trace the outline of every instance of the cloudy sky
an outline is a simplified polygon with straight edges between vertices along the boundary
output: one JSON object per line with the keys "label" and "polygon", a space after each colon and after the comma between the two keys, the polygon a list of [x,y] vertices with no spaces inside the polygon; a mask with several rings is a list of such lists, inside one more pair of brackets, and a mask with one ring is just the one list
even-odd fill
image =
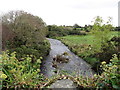
{"label": "cloudy sky", "polygon": [[57,25],[74,25],[76,23],[82,26],[84,26],[86,24],[91,24],[91,22],[95,16],[99,16],[103,17],[104,20],[107,20],[107,16],[108,18],[109,16],[113,18],[113,22],[112,22],[114,26],[117,26],[118,24],[118,4],[119,0],[1,0],[0,3],[0,13],[4,13],[9,11],[12,10],[23,10],[28,12],[34,15],[36,15],[42,18],[46,23],[48,25],[56,24]]}

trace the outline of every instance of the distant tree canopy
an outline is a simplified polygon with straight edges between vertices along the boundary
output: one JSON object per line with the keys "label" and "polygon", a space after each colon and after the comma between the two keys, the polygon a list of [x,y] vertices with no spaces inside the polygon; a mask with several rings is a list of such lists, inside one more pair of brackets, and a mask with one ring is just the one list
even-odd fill
{"label": "distant tree canopy", "polygon": [[116,31],[120,31],[120,25],[118,28],[117,26],[114,30]]}
{"label": "distant tree canopy", "polygon": [[48,33],[47,37],[54,37],[52,38],[56,37],[68,35],[69,33],[72,29],[71,27],[60,26],[54,25],[48,25],[48,29],[49,33]]}
{"label": "distant tree canopy", "polygon": [[[76,24],[72,26],[68,26],[62,25],[64,26],[50,25],[46,26],[48,27],[48,31],[49,31],[47,35],[47,37],[52,38],[63,36],[70,35],[85,35],[85,33],[79,31],[83,31],[81,30],[85,28],[80,26]],[[85,30],[84,29],[84,31],[85,31]]]}
{"label": "distant tree canopy", "polygon": [[82,27],[77,24],[75,24],[73,25],[74,29],[79,28],[80,28]]}
{"label": "distant tree canopy", "polygon": [[[45,42],[44,42],[47,32],[47,27],[46,25],[41,18],[38,17],[23,11],[11,11],[8,13],[3,15],[2,18],[3,30],[2,30],[4,34],[3,35],[3,36],[4,50],[5,48],[10,49],[14,51],[18,51],[20,53],[21,51],[25,52],[27,54],[30,54],[30,51],[31,50],[29,50],[26,52],[24,51],[27,50],[28,49],[32,49],[31,51],[34,51],[32,52],[31,53],[35,52],[34,54],[38,53],[37,55],[39,56],[38,54],[40,53],[39,51],[41,50],[41,54],[43,53],[43,55],[45,50],[47,53],[47,47],[46,49]],[[6,37],[4,36],[9,36],[7,37],[9,38],[5,39]],[[36,51],[37,49],[38,51],[37,53]],[[24,47],[24,50],[23,49]]]}

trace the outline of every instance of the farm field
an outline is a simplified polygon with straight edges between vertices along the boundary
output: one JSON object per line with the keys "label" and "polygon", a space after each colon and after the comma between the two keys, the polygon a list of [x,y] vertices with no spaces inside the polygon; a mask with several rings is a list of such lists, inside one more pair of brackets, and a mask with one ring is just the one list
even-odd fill
{"label": "farm field", "polygon": [[[91,35],[87,35],[83,36],[79,35],[69,35],[67,36],[57,38],[60,39],[66,44],[69,46],[69,45],[78,44],[92,44],[96,43],[96,41],[95,43],[93,39],[95,38]],[[119,36],[120,34],[120,32],[115,31],[111,31],[110,35],[111,33],[111,38],[115,36]]]}

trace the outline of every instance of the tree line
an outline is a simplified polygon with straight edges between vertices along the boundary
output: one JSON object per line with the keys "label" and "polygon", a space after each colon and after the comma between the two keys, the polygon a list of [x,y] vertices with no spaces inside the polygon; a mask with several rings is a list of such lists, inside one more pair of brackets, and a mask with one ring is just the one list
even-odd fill
{"label": "tree line", "polygon": [[[81,26],[77,24],[72,25],[74,26],[67,26],[63,25],[59,26],[55,25],[48,25],[47,28],[48,26],[48,31],[49,31],[47,35],[47,37],[52,38],[54,38],[68,35],[85,35],[92,30],[93,26],[94,25],[89,25]],[[110,31],[119,31],[120,30],[119,27],[114,27],[112,25]]]}

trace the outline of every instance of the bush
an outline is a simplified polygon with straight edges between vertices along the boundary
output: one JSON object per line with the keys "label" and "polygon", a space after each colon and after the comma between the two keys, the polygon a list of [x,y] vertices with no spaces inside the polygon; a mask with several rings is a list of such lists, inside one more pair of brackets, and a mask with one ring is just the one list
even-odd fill
{"label": "bush", "polygon": [[97,81],[96,80],[97,84],[97,88],[101,88],[112,89],[120,89],[120,83],[119,85],[120,81],[120,63],[119,59],[118,59],[116,54],[114,54],[112,59],[111,59],[109,64],[105,64],[107,63],[104,61],[100,64],[102,64],[101,67],[103,71],[101,75],[95,75],[95,77]]}
{"label": "bush", "polygon": [[64,36],[68,35],[71,30],[72,29],[64,26],[48,25],[48,31],[49,31],[47,35],[47,37],[52,38],[61,37],[59,36]]}
{"label": "bush", "polygon": [[106,60],[107,64],[109,62],[113,54],[117,54],[118,58],[119,56],[119,47],[120,49],[119,44],[120,44],[119,40],[115,40],[118,39],[120,38],[120,37],[116,37],[116,36],[112,38],[110,38],[112,39],[108,41],[107,44],[103,44],[101,49],[101,53],[95,54],[99,57],[97,58],[100,58],[101,62],[102,60]]}
{"label": "bush", "polygon": [[[23,11],[12,11],[2,16],[3,19],[2,20],[3,25],[7,27],[8,28],[7,30],[9,31],[5,32],[7,28],[3,28],[4,36],[3,36],[3,40],[5,40],[6,37],[5,37],[7,34],[10,38],[12,35],[12,38],[8,39],[5,41],[3,41],[4,43],[4,47],[7,51],[7,49],[11,51],[10,52],[16,51],[17,53],[17,58],[20,59],[25,56],[27,55],[31,55],[32,54],[37,58],[41,57],[40,56],[44,57],[48,54],[50,46],[48,41],[46,39],[47,29],[46,25],[41,18],[38,17]],[[8,34],[6,33],[11,32],[13,33]]]}
{"label": "bush", "polygon": [[98,89],[102,90],[100,89],[109,90],[115,90],[113,89],[118,90],[120,89],[120,83],[119,85],[120,81],[120,63],[119,59],[118,59],[116,54],[114,54],[112,59],[110,60],[111,62],[107,64],[104,60],[101,64],[102,65],[100,65],[103,71],[102,74],[94,74],[94,76],[92,77],[85,77],[81,76],[77,77],[73,77],[74,80],[77,84],[79,89],[80,88],[84,89],[88,88],[87,89],[91,88],[95,90],[97,89],[100,90]]}
{"label": "bush", "polygon": [[[19,47],[9,49],[10,53],[16,51],[17,52],[16,56],[20,61],[21,59],[21,58],[25,57],[27,55],[32,55],[36,56],[32,58],[34,58],[33,61],[34,61],[40,57],[40,56],[44,58],[46,56],[49,54],[50,46],[49,42],[46,40],[43,42],[42,42],[38,45],[35,44],[31,46],[19,45]],[[18,45],[16,43],[18,42],[14,42],[16,44],[14,45]],[[19,41],[19,43],[20,43],[20,42]]]}
{"label": "bush", "polygon": [[3,63],[2,66],[3,66],[2,69],[3,75],[2,73],[1,77],[3,81],[3,88],[34,88],[39,86],[41,82],[42,84],[43,80],[45,80],[42,74],[38,74],[40,73],[40,69],[38,68],[40,68],[41,58],[36,60],[36,62],[32,63],[32,59],[33,55],[30,55],[29,57],[29,55],[23,58],[22,57],[23,61],[19,61],[16,57],[16,53],[14,52],[10,54],[7,52],[3,52],[3,53],[0,57],[2,58],[0,58]]}

